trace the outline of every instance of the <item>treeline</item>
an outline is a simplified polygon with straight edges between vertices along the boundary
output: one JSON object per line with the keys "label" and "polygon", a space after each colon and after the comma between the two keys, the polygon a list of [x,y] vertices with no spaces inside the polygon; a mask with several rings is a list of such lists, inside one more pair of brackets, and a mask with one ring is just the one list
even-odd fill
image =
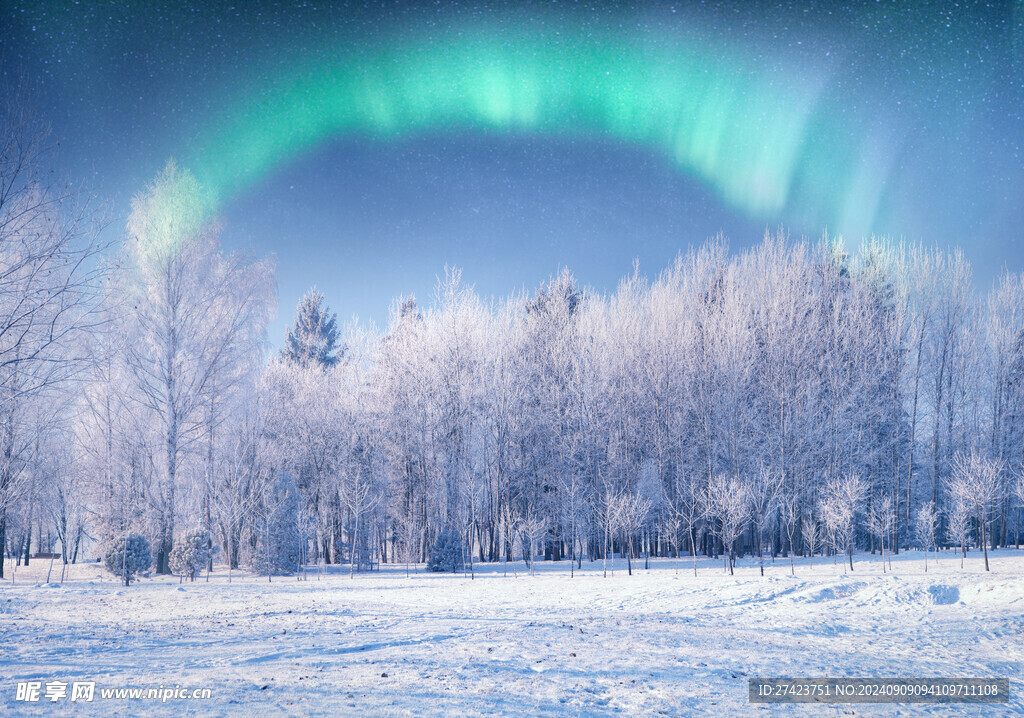
{"label": "treeline", "polygon": [[[582,290],[565,270],[530,294],[486,303],[448,269],[428,307],[406,297],[395,302],[382,333],[353,324],[343,331],[315,290],[301,301],[281,352],[269,358],[264,339],[274,300],[272,267],[265,261],[221,252],[202,190],[189,174],[171,165],[134,202],[123,245],[99,256],[78,205],[0,203],[0,373],[0,543],[16,563],[59,542],[66,562],[86,546],[100,555],[144,537],[157,572],[170,572],[176,543],[211,562],[197,542],[214,543],[216,559],[272,575],[310,564],[345,563],[355,572],[382,562],[425,562],[436,543],[468,562],[539,558],[579,562],[611,556],[702,554],[732,559],[740,552],[777,555],[840,554],[933,546],[1003,546],[1020,541],[1024,486],[1024,286],[1017,274],[1004,274],[986,297],[979,297],[961,253],[872,241],[850,256],[838,241],[796,242],[775,235],[740,253],[715,240],[681,256],[653,280],[634,271],[609,295]],[[25,182],[13,185],[25,202],[43,197]]]}

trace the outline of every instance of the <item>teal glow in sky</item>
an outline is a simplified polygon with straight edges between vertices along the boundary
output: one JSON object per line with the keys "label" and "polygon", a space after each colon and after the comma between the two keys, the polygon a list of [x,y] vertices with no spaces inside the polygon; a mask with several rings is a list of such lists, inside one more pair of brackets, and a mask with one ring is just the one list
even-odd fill
{"label": "teal glow in sky", "polygon": [[[411,31],[365,47],[340,47],[328,52],[314,51],[315,60],[286,61],[273,78],[247,86],[243,100],[228,107],[228,119],[194,146],[188,163],[207,184],[227,196],[261,181],[269,171],[335,137],[349,135],[391,138],[429,131],[460,129],[485,132],[524,131],[556,136],[602,136],[647,147],[671,160],[678,169],[702,179],[729,204],[759,219],[772,219],[791,209],[835,226],[859,211],[860,229],[871,229],[876,198],[864,202],[864,186],[877,187],[884,181],[885,162],[869,154],[859,161],[850,153],[838,159],[834,143],[818,143],[815,133],[829,132],[832,121],[820,96],[826,73],[820,69],[768,66],[722,45],[662,38],[654,42],[637,33],[583,32],[564,22],[552,25],[528,23],[508,31],[470,25],[427,37]],[[847,165],[833,168],[828,191],[814,183],[815,167],[838,160]]]}

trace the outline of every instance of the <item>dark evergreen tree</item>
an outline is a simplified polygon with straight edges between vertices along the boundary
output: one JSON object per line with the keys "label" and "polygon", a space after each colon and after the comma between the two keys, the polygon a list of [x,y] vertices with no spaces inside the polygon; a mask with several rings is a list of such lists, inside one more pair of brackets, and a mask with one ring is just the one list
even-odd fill
{"label": "dark evergreen tree", "polygon": [[268,576],[293,574],[299,570],[303,557],[303,539],[298,526],[299,503],[298,490],[291,475],[282,470],[271,478],[265,489],[254,526],[257,532],[255,548],[252,555],[252,567],[255,573]]}
{"label": "dark evergreen tree", "polygon": [[456,572],[463,569],[464,563],[464,550],[461,535],[458,530],[449,529],[441,532],[438,536],[432,548],[427,568],[432,572]]}
{"label": "dark evergreen tree", "polygon": [[333,367],[343,358],[346,347],[338,344],[337,315],[330,312],[329,307],[323,305],[323,295],[314,287],[305,295],[296,308],[296,317],[294,322],[286,331],[285,345],[280,354],[282,359],[305,367],[314,362],[324,367]]}

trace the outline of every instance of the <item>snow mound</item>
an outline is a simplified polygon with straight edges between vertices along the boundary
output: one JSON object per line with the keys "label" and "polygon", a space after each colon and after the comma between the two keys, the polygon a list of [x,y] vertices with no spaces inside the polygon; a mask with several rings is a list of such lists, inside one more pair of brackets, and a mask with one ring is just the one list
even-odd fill
{"label": "snow mound", "polygon": [[815,592],[806,598],[807,601],[814,603],[848,598],[854,595],[865,586],[861,583],[849,583],[830,586]]}

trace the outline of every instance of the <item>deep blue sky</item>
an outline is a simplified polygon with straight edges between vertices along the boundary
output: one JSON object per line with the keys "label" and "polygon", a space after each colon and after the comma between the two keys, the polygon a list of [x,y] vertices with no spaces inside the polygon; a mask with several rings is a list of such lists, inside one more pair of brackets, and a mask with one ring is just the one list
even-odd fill
{"label": "deep blue sky", "polygon": [[[488,43],[544,18],[551,28],[600,33],[627,48],[635,42],[669,57],[677,46],[700,46],[707,68],[756,68],[770,78],[755,96],[729,95],[734,106],[760,105],[767,117],[787,97],[813,96],[815,109],[798,152],[809,196],[844,203],[829,186],[858,171],[880,188],[877,212],[862,218],[847,210],[843,223],[930,244],[963,246],[984,288],[1002,265],[1019,272],[1024,262],[1020,233],[1024,226],[1023,5],[1011,4],[855,3],[834,11],[831,3],[748,4],[457,3],[408,5],[393,3],[302,4],[85,2],[78,4],[11,2],[0,2],[0,62],[7,83],[25,82],[59,144],[56,170],[91,186],[112,205],[111,236],[122,234],[129,201],[170,157],[189,158],[236,109],[239,94],[272,93],[315,64],[341,54],[372,66],[376,52],[424,36],[437,46],[488,23]],[[551,133],[534,127],[489,127],[458,121],[379,136],[342,132],[295,152],[224,198],[220,209],[225,247],[276,254],[281,306],[270,337],[278,345],[300,295],[315,283],[342,319],[355,314],[383,325],[391,297],[413,293],[426,302],[445,264],[458,265],[483,296],[500,296],[534,286],[567,265],[583,284],[610,290],[638,258],[642,271],[654,274],[690,245],[722,232],[737,248],[757,242],[767,228],[785,227],[794,236],[820,237],[830,215],[810,205],[752,209],[720,189],[723,181],[681,165],[656,147],[592,128]]]}

